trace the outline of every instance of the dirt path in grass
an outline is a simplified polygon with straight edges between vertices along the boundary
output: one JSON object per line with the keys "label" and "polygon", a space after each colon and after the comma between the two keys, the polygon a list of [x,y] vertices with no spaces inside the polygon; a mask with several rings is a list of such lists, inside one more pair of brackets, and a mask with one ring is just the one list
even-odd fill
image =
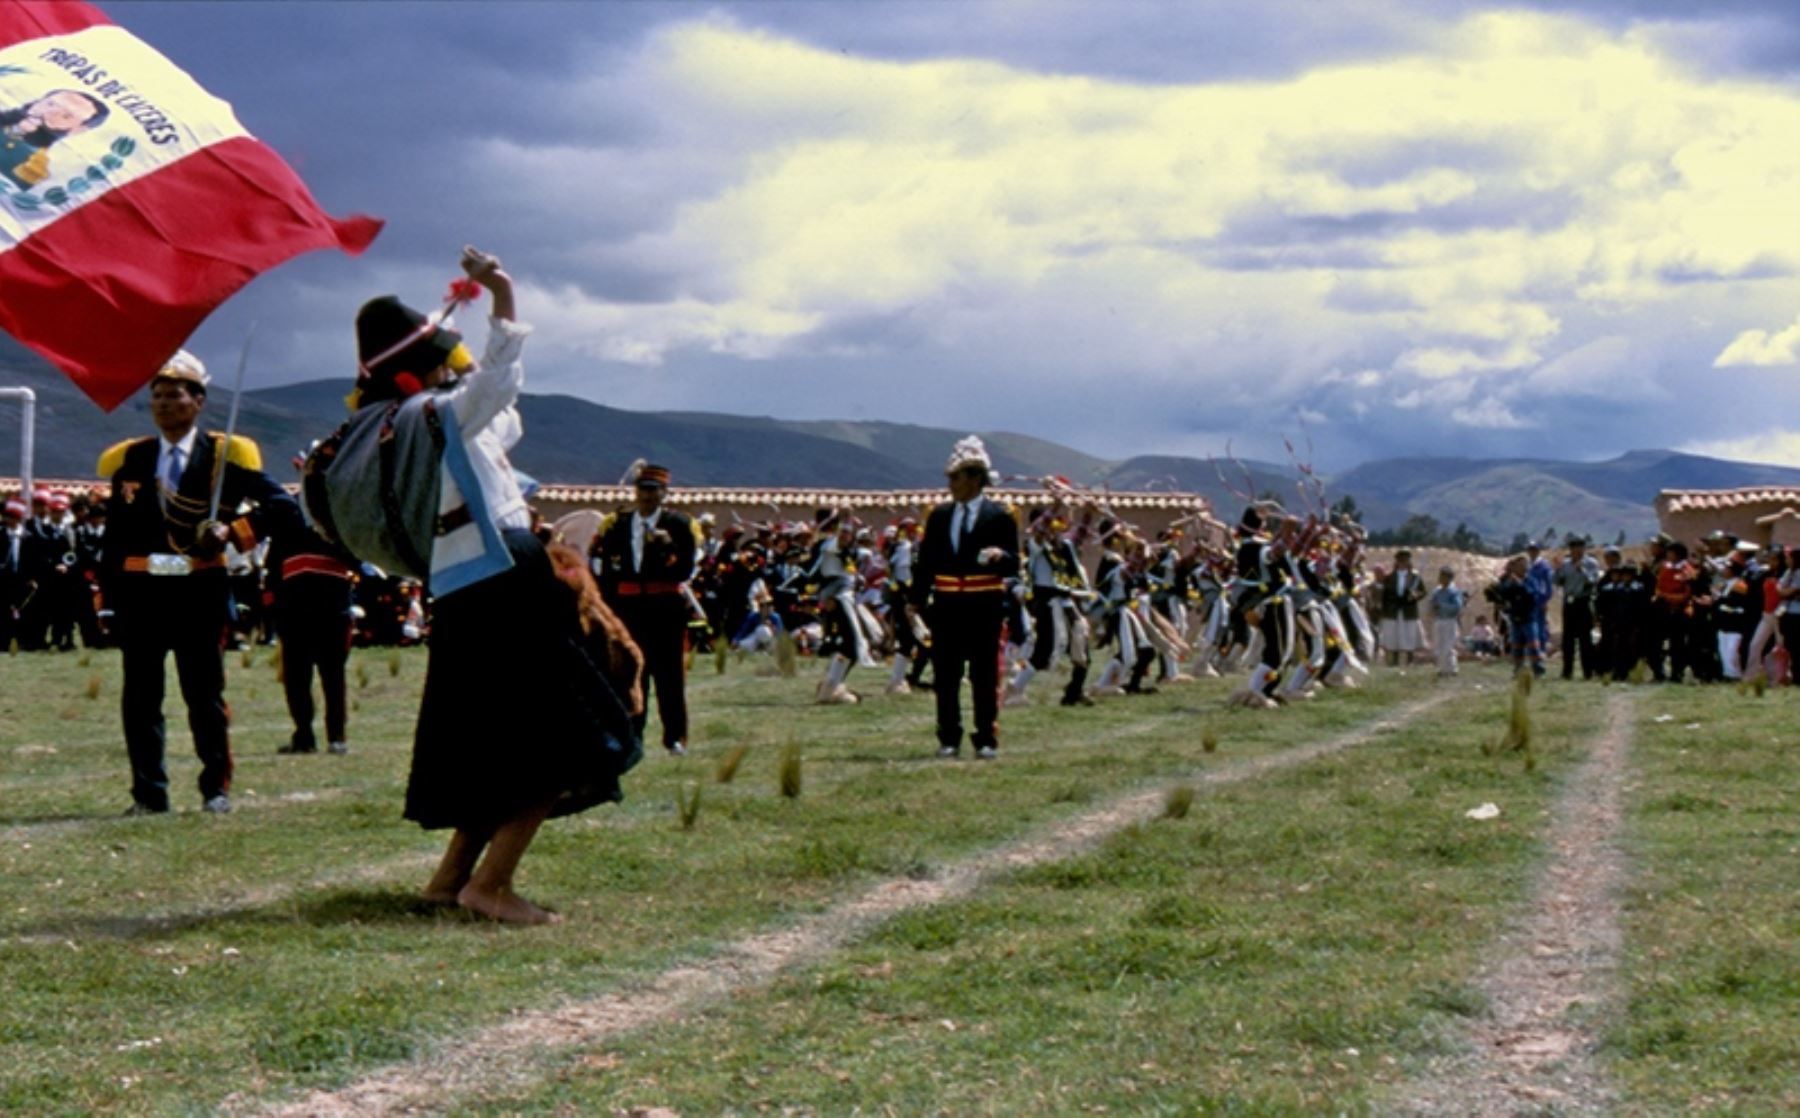
{"label": "dirt path in grass", "polygon": [[632,988],[548,1009],[524,1009],[511,1019],[444,1044],[422,1058],[381,1071],[339,1090],[315,1092],[291,1103],[264,1108],[255,1098],[229,1097],[222,1107],[227,1112],[326,1117],[452,1111],[458,1098],[507,1090],[535,1082],[558,1052],[595,1046],[636,1030],[695,1012],[734,994],[766,985],[784,972],[825,958],[873,927],[906,911],[962,899],[1000,874],[1075,857],[1129,826],[1158,817],[1171,787],[1184,783],[1203,790],[1251,780],[1270,772],[1295,767],[1373,740],[1398,728],[1462,692],[1445,691],[1403,707],[1363,727],[1314,744],[1220,767],[1118,797],[1101,808],[1044,828],[1020,840],[950,864],[930,880],[891,878],[820,914],[722,946],[716,953],[653,975]]}
{"label": "dirt path in grass", "polygon": [[1495,961],[1479,982],[1490,1008],[1472,1031],[1470,1051],[1455,1058],[1412,1089],[1402,1102],[1404,1113],[1520,1116],[1605,1114],[1615,1098],[1594,1056],[1606,1009],[1614,1004],[1616,973],[1621,945],[1621,889],[1626,875],[1620,845],[1633,705],[1630,693],[1614,690],[1606,705],[1606,725],[1587,759],[1571,776],[1553,811],[1547,858],[1521,921],[1494,946]]}

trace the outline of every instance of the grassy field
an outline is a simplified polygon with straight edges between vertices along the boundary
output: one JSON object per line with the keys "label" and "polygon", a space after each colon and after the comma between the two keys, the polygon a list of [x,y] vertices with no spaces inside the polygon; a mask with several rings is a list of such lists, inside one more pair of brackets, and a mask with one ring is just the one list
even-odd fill
{"label": "grassy field", "polygon": [[[1224,710],[1222,681],[1072,712],[1048,705],[1007,711],[999,764],[933,761],[930,697],[880,698],[850,709],[807,706],[812,681],[696,672],[692,756],[652,756],[626,779],[627,803],[549,825],[523,867],[521,889],[570,915],[566,925],[522,931],[480,924],[414,901],[442,840],[398,819],[422,654],[357,653],[350,756],[276,757],[288,726],[267,651],[248,667],[231,658],[239,812],[220,819],[200,814],[186,734],[172,732],[175,816],[122,820],[128,779],[118,730],[115,656],[0,659],[0,1113],[193,1113],[345,1083],[521,1012],[635,987],[739,939],[820,912],[886,878],[930,880],[1135,790],[1171,786],[1371,726],[1444,688],[1426,672],[1380,674],[1374,686],[1268,714]],[[1353,749],[1199,793],[1077,857],[998,875],[970,897],[901,914],[822,962],[668,1024],[585,1050],[549,1054],[506,1085],[440,1102],[446,1111],[588,1114],[660,1106],[686,1114],[795,1110],[802,1113],[1268,1113],[1373,1112],[1485,1008],[1472,982],[1485,948],[1529,893],[1551,804],[1604,714],[1597,687],[1545,687],[1535,697],[1538,768],[1479,752],[1506,724],[1504,677],[1474,670],[1445,702]],[[1776,1111],[1796,1097],[1794,852],[1793,695],[1756,700],[1690,688],[1641,692],[1626,1004],[1604,1047],[1633,1110]],[[780,794],[779,756],[795,745],[804,761],[800,796]],[[732,783],[715,782],[717,763],[739,744],[750,749]],[[675,803],[699,790],[698,816],[685,830]],[[1478,823],[1463,812],[1490,800],[1502,816]],[[1727,735],[1723,745],[1682,727],[1696,720]]]}
{"label": "grassy field", "polygon": [[1635,755],[1640,778],[1633,797],[1630,830],[1636,873],[1628,892],[1625,967],[1629,1005],[1607,1038],[1607,1050],[1636,1113],[1800,1114],[1800,795],[1800,736],[1792,694],[1786,691],[1759,698],[1741,697],[1730,689],[1650,692],[1640,704]]}

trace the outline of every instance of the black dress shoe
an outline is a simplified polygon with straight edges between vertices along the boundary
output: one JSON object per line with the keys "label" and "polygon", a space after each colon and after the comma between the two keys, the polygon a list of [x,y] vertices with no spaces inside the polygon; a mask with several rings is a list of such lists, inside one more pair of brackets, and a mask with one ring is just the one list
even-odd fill
{"label": "black dress shoe", "polygon": [[122,813],[123,817],[129,818],[167,814],[169,810],[167,807],[158,808],[141,803],[134,803]]}
{"label": "black dress shoe", "polygon": [[290,740],[290,742],[278,748],[277,753],[282,755],[309,754],[318,752],[316,744],[304,744]]}

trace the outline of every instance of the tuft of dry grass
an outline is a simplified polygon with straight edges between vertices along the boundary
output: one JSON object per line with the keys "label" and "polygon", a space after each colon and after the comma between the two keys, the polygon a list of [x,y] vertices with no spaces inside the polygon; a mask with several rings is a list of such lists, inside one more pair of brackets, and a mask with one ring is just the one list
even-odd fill
{"label": "tuft of dry grass", "polygon": [[790,742],[782,748],[779,767],[779,791],[783,797],[791,799],[798,798],[802,790],[802,765],[801,748],[798,742]]}
{"label": "tuft of dry grass", "polygon": [[791,678],[797,675],[798,670],[797,657],[798,659],[797,647],[792,637],[783,631],[775,635],[774,656],[777,669],[782,677]]}
{"label": "tuft of dry grass", "polygon": [[97,700],[101,694],[102,686],[102,679],[99,674],[95,674],[89,677],[85,690],[86,695],[89,700]]}
{"label": "tuft of dry grass", "polygon": [[[1536,767],[1536,756],[1533,747],[1533,732],[1529,698],[1533,687],[1534,675],[1527,669],[1521,668],[1516,675],[1513,685],[1507,729],[1499,747],[1500,751],[1515,751],[1524,753],[1525,771],[1532,772]],[[1484,747],[1484,752],[1492,751]]]}
{"label": "tuft of dry grass", "polygon": [[727,642],[721,639],[715,642],[714,657],[715,674],[724,675],[727,669],[729,650]]}
{"label": "tuft of dry grass", "polygon": [[1202,728],[1201,741],[1203,752],[1210,754],[1216,752],[1219,744],[1219,736],[1216,728],[1210,725]]}
{"label": "tuft of dry grass", "polygon": [[749,752],[749,745],[740,743],[731,749],[720,761],[715,772],[715,782],[722,784],[728,784],[732,782],[742,762]]}
{"label": "tuft of dry grass", "polygon": [[359,690],[366,690],[371,682],[370,674],[365,663],[360,660],[356,663],[355,676]]}
{"label": "tuft of dry grass", "polygon": [[401,661],[399,653],[395,650],[390,652],[387,663],[390,677],[396,678],[400,675],[401,669]]}
{"label": "tuft of dry grass", "polygon": [[246,669],[251,669],[254,665],[254,647],[247,647],[242,650],[240,658],[241,666]]}
{"label": "tuft of dry grass", "polygon": [[1195,789],[1189,785],[1179,785],[1169,789],[1163,809],[1163,818],[1173,820],[1186,818],[1189,813],[1196,795]]}
{"label": "tuft of dry grass", "polygon": [[697,781],[690,781],[684,787],[677,790],[676,799],[680,826],[683,831],[693,831],[701,805],[701,784]]}
{"label": "tuft of dry grass", "polygon": [[92,662],[92,650],[84,648],[77,660],[78,666],[85,667],[91,666]]}
{"label": "tuft of dry grass", "polygon": [[1628,674],[1629,681],[1635,685],[1642,685],[1648,682],[1652,676],[1646,660],[1640,658],[1632,668]]}
{"label": "tuft of dry grass", "polygon": [[275,678],[278,683],[285,681],[285,665],[282,646],[278,643],[275,647],[272,657]]}
{"label": "tuft of dry grass", "polygon": [[79,708],[73,705],[68,705],[61,709],[58,716],[65,721],[73,721],[77,720],[82,716]]}

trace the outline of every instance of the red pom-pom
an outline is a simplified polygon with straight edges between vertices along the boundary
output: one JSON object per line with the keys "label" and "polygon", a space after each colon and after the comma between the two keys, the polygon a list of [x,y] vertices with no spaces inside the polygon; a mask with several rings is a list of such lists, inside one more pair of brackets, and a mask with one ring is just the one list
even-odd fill
{"label": "red pom-pom", "polygon": [[407,398],[421,391],[423,386],[419,378],[410,372],[401,372],[394,377],[394,384],[401,398]]}
{"label": "red pom-pom", "polygon": [[445,301],[453,303],[463,303],[472,302],[479,297],[483,289],[481,284],[473,279],[464,278],[451,281]]}

